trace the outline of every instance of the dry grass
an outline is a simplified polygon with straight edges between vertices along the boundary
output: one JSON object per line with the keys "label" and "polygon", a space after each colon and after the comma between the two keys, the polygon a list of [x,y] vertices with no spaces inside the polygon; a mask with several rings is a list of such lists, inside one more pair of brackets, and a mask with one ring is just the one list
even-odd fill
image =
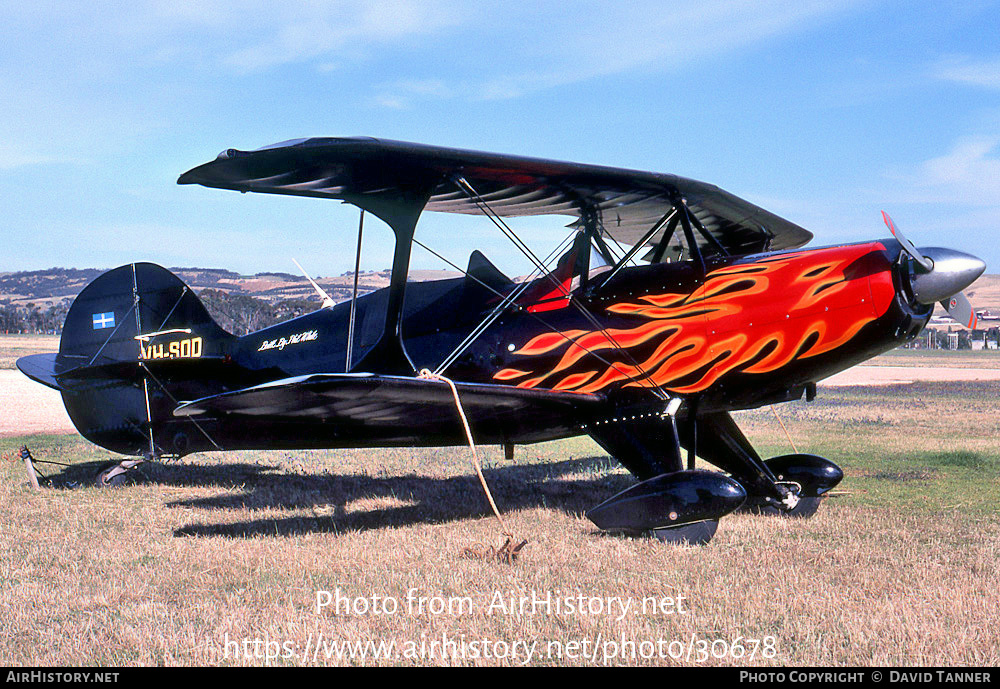
{"label": "dry grass", "polygon": [[[667,547],[652,540],[599,535],[581,513],[631,481],[586,439],[519,448],[513,464],[489,448],[487,478],[512,531],[531,540],[514,565],[462,556],[468,546],[497,541],[498,531],[461,449],[250,453],[197,456],[181,465],[158,465],[137,485],[107,491],[72,485],[95,471],[107,454],[74,437],[28,437],[37,458],[74,463],[56,477],[60,488],[29,490],[20,464],[5,457],[0,475],[0,664],[514,664],[513,660],[426,657],[434,640],[475,641],[536,643],[532,664],[601,664],[606,641],[677,641],[664,658],[612,657],[610,664],[697,664],[698,641],[774,638],[774,657],[708,658],[704,664],[775,665],[997,665],[1000,527],[996,518],[1000,482],[994,402],[1000,385],[983,383],[917,385],[901,396],[899,389],[829,391],[812,405],[788,404],[783,414],[798,448],[844,460],[848,495],[826,500],[817,517],[803,522],[740,514],[725,519],[709,547]],[[486,614],[494,596],[530,593],[619,597],[639,607],[647,596],[683,596],[684,614],[517,614]],[[394,598],[402,609],[394,615],[350,615],[315,609],[316,593],[339,588],[352,598]],[[321,635],[325,643],[347,640],[395,643],[396,655],[390,660],[302,657]],[[787,444],[768,411],[741,413],[741,424],[767,455],[787,451]],[[459,614],[408,614],[405,600],[411,588],[423,597],[468,597],[473,609]],[[260,653],[295,651],[296,658],[273,659],[225,656],[229,641],[261,640]],[[559,657],[552,642],[594,641],[602,636],[597,659]],[[407,642],[424,643],[424,660],[403,658]],[[8,453],[18,442],[7,438],[0,445]]]}
{"label": "dry grass", "polygon": [[864,363],[865,366],[887,366],[930,367],[993,369],[1000,368],[1000,350],[959,350],[955,351],[941,350],[918,350],[896,349],[876,357]]}
{"label": "dry grass", "polygon": [[58,351],[60,335],[9,334],[0,333],[0,369],[14,369],[17,358],[33,354]]}

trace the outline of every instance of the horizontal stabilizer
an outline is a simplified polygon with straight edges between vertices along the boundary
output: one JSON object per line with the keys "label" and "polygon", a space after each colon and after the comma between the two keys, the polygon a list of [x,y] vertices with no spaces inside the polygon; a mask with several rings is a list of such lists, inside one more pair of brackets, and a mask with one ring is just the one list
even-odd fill
{"label": "horizontal stabilizer", "polygon": [[206,377],[216,377],[233,373],[233,365],[221,356],[206,356],[195,359],[176,359],[121,361],[92,365],[79,366],[57,372],[55,377],[58,383],[67,388],[75,382],[98,381],[130,382],[140,386],[145,375],[144,368],[159,375],[181,376],[185,378]]}
{"label": "horizontal stabilizer", "polygon": [[89,365],[55,353],[45,353],[18,358],[16,364],[19,370],[31,379],[57,390],[78,389],[81,384],[104,381],[141,384],[144,376],[143,369],[148,369],[158,375],[181,376],[185,378],[204,377],[219,377],[233,374],[233,365],[222,356],[211,356],[194,359],[168,359],[147,361],[131,360]]}
{"label": "horizontal stabilizer", "polygon": [[16,360],[16,366],[26,376],[33,380],[56,390],[62,390],[56,377],[61,371],[57,360],[58,354],[54,353],[44,353],[22,357]]}

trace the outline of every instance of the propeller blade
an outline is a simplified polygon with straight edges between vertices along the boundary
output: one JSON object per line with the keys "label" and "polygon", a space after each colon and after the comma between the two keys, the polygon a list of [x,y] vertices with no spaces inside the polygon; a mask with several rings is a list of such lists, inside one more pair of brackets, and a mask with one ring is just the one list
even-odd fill
{"label": "propeller blade", "polygon": [[941,301],[940,303],[954,320],[961,325],[972,330],[976,329],[978,324],[978,316],[974,311],[970,302],[964,293],[960,293],[954,295],[949,299]]}
{"label": "propeller blade", "polygon": [[336,303],[325,290],[309,276],[301,265],[293,258],[292,260],[311,284],[322,300],[322,304],[321,308],[332,308]]}
{"label": "propeller blade", "polygon": [[885,211],[882,211],[882,216],[887,227],[906,253],[918,263],[924,270],[930,272],[933,268],[933,261],[922,255],[916,248],[898,229],[892,220]]}

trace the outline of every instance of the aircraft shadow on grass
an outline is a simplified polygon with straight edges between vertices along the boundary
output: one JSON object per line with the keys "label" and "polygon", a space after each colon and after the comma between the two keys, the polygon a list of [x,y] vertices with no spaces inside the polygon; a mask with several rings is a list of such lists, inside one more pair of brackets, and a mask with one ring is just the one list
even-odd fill
{"label": "aircraft shadow on grass", "polygon": [[[237,522],[193,523],[174,530],[176,536],[218,536],[241,539],[256,536],[291,536],[311,533],[342,532],[457,521],[488,516],[492,513],[475,474],[436,479],[416,474],[386,477],[363,474],[288,474],[274,465],[241,463],[220,465],[166,464],[144,465],[142,483],[178,487],[218,487],[226,490],[220,495],[171,501],[166,506],[212,510],[284,510],[300,512],[286,517],[255,519]],[[597,456],[542,464],[515,464],[485,468],[483,474],[502,513],[546,506],[575,516],[633,484],[635,480],[626,474],[608,474],[610,458]],[[83,475],[92,476],[98,465],[89,463],[71,467],[52,478],[56,486],[84,486]],[[365,509],[357,504],[367,500],[394,500],[398,505]],[[300,513],[304,509],[313,509],[313,515]]]}

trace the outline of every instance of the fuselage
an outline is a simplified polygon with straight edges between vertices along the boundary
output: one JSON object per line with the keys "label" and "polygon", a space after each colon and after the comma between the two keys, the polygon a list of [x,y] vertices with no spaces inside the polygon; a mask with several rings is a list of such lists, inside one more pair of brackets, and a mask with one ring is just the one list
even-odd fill
{"label": "fuselage", "polygon": [[[460,381],[593,394],[641,396],[654,386],[677,396],[696,397],[709,408],[736,409],[799,396],[805,386],[896,346],[925,326],[932,310],[907,298],[896,264],[898,249],[893,242],[868,242],[835,247],[764,254],[708,261],[703,274],[691,261],[626,268],[602,285],[599,275],[573,296],[579,306],[567,303],[537,313],[526,302],[509,308],[464,351],[444,373]],[[236,362],[251,369],[276,369],[289,376],[345,370],[349,304],[339,304],[243,337],[233,353]],[[409,284],[402,333],[405,350],[416,368],[436,368],[499,302],[499,297],[481,289],[475,302],[468,301],[469,280],[462,278],[434,283]],[[354,360],[375,342],[380,332],[384,295],[377,292],[358,300]]]}
{"label": "fuselage", "polygon": [[[509,388],[587,396],[595,418],[557,417],[519,419],[517,424],[480,424],[480,443],[524,443],[582,434],[601,416],[661,414],[666,396],[684,399],[680,414],[710,414],[799,398],[814,383],[912,338],[928,323],[932,308],[914,301],[896,243],[890,241],[712,259],[702,266],[691,261],[636,266],[587,276],[568,299],[550,296],[546,277],[524,289],[501,275],[488,286],[469,277],[407,285],[401,329],[401,347],[416,371],[452,360],[442,373],[456,381],[495,389],[498,405]],[[35,377],[61,390],[70,416],[85,438],[125,455],[147,453],[152,440],[161,453],[179,455],[212,449],[368,447],[460,444],[466,442],[459,423],[431,424],[414,401],[414,416],[338,418],[336,413],[244,416],[224,413],[182,418],[173,415],[179,404],[314,374],[400,375],[398,371],[380,371],[368,355],[385,336],[387,294],[384,289],[357,299],[352,357],[356,368],[347,372],[350,302],[323,309],[238,338],[222,332],[178,278],[158,266],[144,264],[112,270],[88,287],[71,309],[72,323],[51,374],[86,363],[67,378]],[[140,300],[144,319],[165,332],[138,341],[118,324],[109,345],[92,314],[116,313],[116,320],[134,330],[137,321],[128,312],[135,269],[139,284],[151,286]],[[467,346],[462,346],[470,332],[494,314],[496,318]],[[505,297],[515,291],[522,296],[505,305]]]}

